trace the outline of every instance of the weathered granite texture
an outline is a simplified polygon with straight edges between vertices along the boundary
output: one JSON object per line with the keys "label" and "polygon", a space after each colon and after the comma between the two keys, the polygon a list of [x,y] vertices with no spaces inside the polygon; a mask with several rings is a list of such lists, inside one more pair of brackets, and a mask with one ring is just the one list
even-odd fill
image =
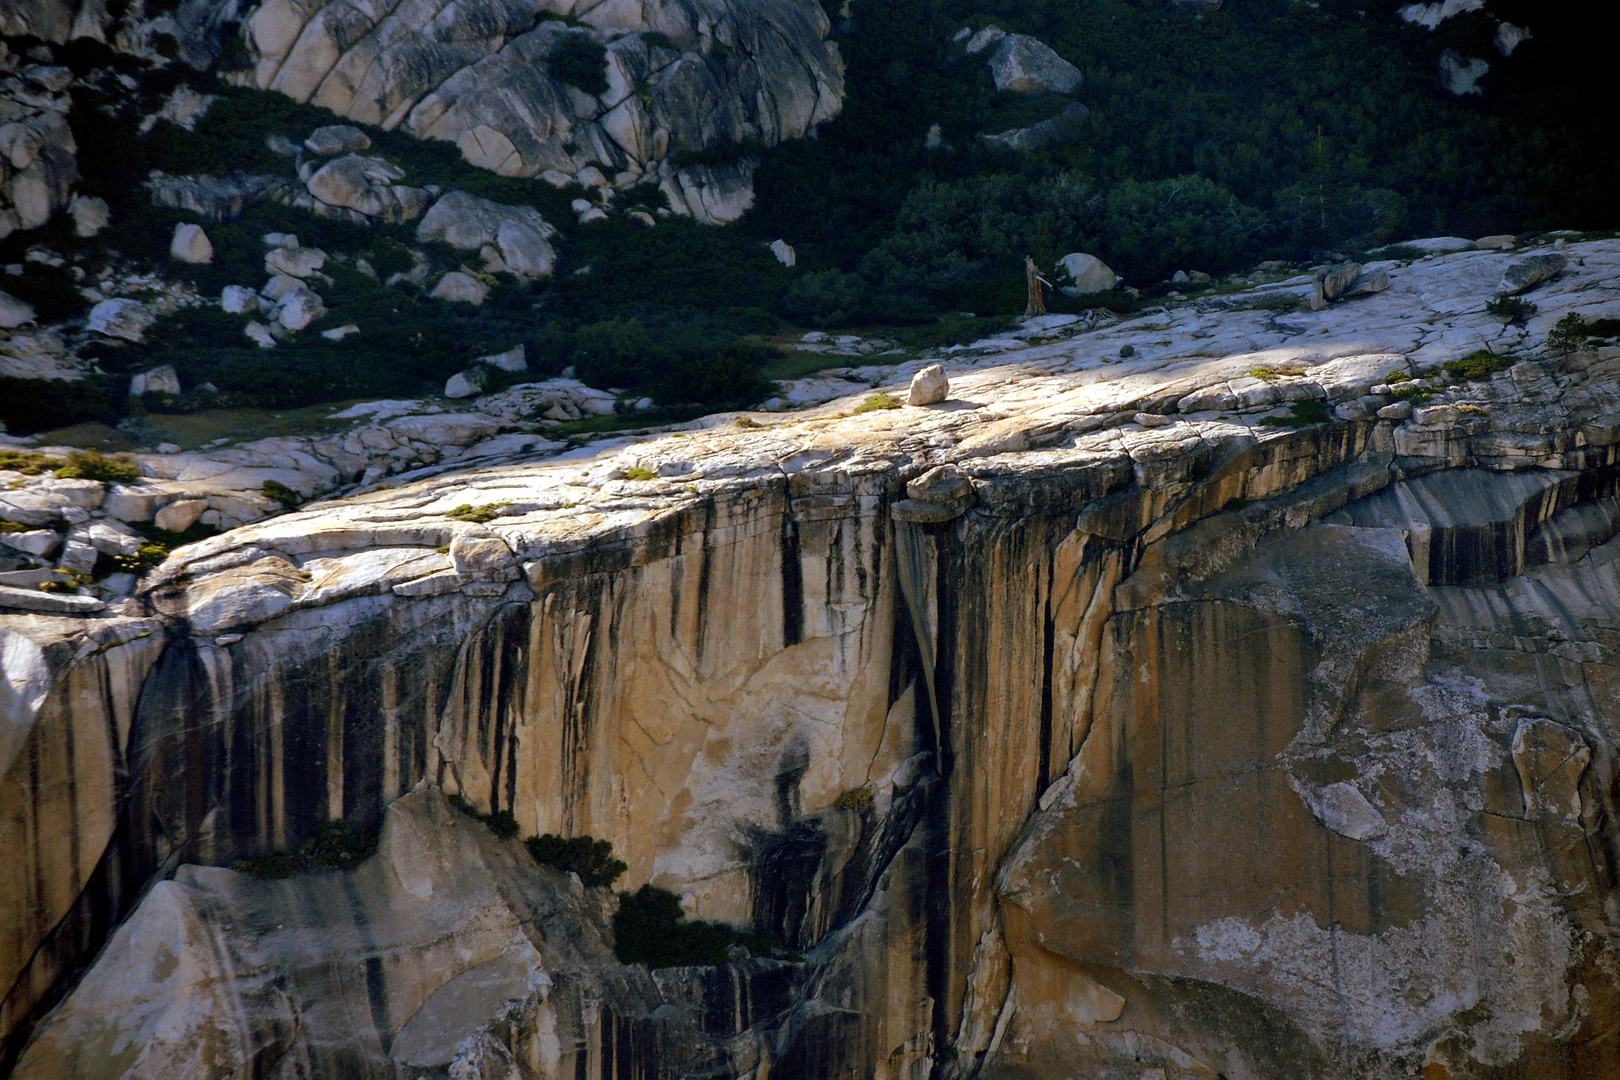
{"label": "weathered granite texture", "polygon": [[[803,0],[501,0],[426,5],[407,0],[365,5],[314,0],[267,0],[246,14],[242,33],[254,62],[247,81],[330,109],[351,119],[457,143],[467,160],[509,176],[534,176],[550,171],[571,177],[593,164],[614,173],[648,174],[671,154],[754,138],[769,144],[799,136],[839,111],[843,88],[842,65],[821,4]],[[569,85],[550,74],[549,59],[569,35],[585,35],[606,49],[606,90],[598,94]]]}
{"label": "weathered granite texture", "polygon": [[[522,882],[532,898],[488,908],[503,927],[554,896],[492,985],[584,972],[547,1001],[622,1000],[628,1017],[677,992],[606,960],[590,913],[486,835],[399,844],[393,832],[444,788],[535,831],[603,836],[631,866],[623,884],[656,883],[686,895],[690,911],[770,931],[806,956],[768,1006],[720,1034],[739,1049],[708,1075],[812,1077],[1519,1078],[1606,1076],[1620,1070],[1613,873],[1620,616],[1620,354],[1547,354],[1544,322],[1566,311],[1613,312],[1620,243],[1572,245],[1573,266],[1536,295],[1544,313],[1522,330],[1483,315],[1502,261],[1481,251],[1398,269],[1387,291],[1302,314],[1186,308],[949,365],[948,401],[856,414],[851,398],[795,415],[764,415],[526,460],[413,476],[252,524],[179,551],[124,603],[95,618],[4,615],[8,757],[0,773],[0,929],[1,1022],[22,1076],[137,1075],[171,1046],[152,1015],[230,1017],[264,1076],[310,1075],[299,1045],[391,1075],[569,1077],[594,1034],[569,1043],[574,1060],[530,1054],[547,1025],[532,996],[472,1001],[449,1029],[427,1005],[461,966],[435,967],[426,931],[357,938],[394,885],[447,859],[456,880]],[[352,874],[256,886],[214,866],[297,842],[331,816],[384,824],[384,853]],[[1472,350],[1480,342],[1521,357],[1494,378],[1439,387],[1406,418],[1376,419],[1388,377]],[[123,923],[162,935],[220,926],[205,964],[245,964],[133,1003],[127,990],[158,949]],[[473,1075],[411,1057],[428,1027],[473,1039],[508,1071]],[[55,1052],[90,1015],[131,1055],[101,1074]],[[352,1025],[277,1029],[266,986],[292,1000],[361,1010]],[[680,1075],[702,1040],[685,1028],[637,1063],[647,1076]],[[26,1051],[20,1044],[109,934],[109,947]],[[335,969],[319,977],[276,936],[294,927]],[[1266,425],[1310,399],[1346,411],[1323,423]],[[242,1009],[175,999],[188,986],[241,995]],[[357,890],[342,918],[319,914],[346,880]],[[167,1075],[232,1076],[235,1056]],[[483,524],[448,515],[461,504],[491,508]]]}

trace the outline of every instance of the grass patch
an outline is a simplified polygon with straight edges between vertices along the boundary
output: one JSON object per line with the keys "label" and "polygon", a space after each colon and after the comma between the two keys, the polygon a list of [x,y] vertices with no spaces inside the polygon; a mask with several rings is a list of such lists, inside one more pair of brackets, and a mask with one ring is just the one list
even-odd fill
{"label": "grass patch", "polygon": [[822,354],[795,351],[781,355],[761,368],[762,377],[772,381],[781,381],[806,377],[830,368],[847,366],[847,358],[832,358]]}
{"label": "grass patch", "polygon": [[1269,366],[1262,365],[1252,368],[1246,373],[1248,377],[1267,382],[1274,382],[1284,377],[1302,376],[1306,373],[1304,368],[1297,365],[1286,365],[1274,368]]}
{"label": "grass patch", "polygon": [[38,475],[61,467],[62,459],[37,452],[3,449],[0,453],[0,470],[18,472],[27,475]]}
{"label": "grass patch", "polygon": [[832,806],[836,809],[854,812],[864,812],[871,809],[874,803],[874,796],[870,787],[864,786],[850,789],[841,792],[835,799]]}
{"label": "grass patch", "polygon": [[447,512],[445,516],[461,521],[479,524],[485,524],[499,516],[501,511],[510,504],[504,501],[475,507],[470,504],[462,504]]}
{"label": "grass patch", "polygon": [[295,509],[302,502],[302,497],[294,490],[276,480],[271,479],[264,481],[260,492],[266,497],[280,504],[287,510]]}
{"label": "grass patch", "polygon": [[634,481],[644,482],[657,479],[657,474],[653,471],[643,467],[637,466],[626,469],[626,479]]}
{"label": "grass patch", "polygon": [[527,839],[524,844],[536,862],[578,875],[586,887],[610,887],[627,869],[626,863],[613,857],[611,843],[606,840],[597,840],[589,836],[566,838],[552,834],[545,834]]}
{"label": "grass patch", "polygon": [[76,450],[69,453],[67,464],[55,470],[59,477],[93,480],[105,483],[125,483],[137,480],[141,477],[137,466],[127,458],[107,455],[95,450]]}
{"label": "grass patch", "polygon": [[1420,405],[1429,401],[1433,393],[1430,389],[1414,385],[1400,385],[1392,388],[1389,396],[1398,401],[1408,401],[1415,405]]}
{"label": "grass patch", "polygon": [[1261,419],[1260,424],[1267,427],[1299,427],[1325,423],[1333,418],[1326,402],[1320,399],[1290,402],[1288,416],[1269,416]]}
{"label": "grass patch", "polygon": [[727,952],[733,946],[742,945],[752,954],[796,959],[771,938],[736,929],[723,923],[687,919],[676,894],[649,884],[632,893],[620,894],[620,907],[614,917],[615,952],[621,963],[644,963],[653,968],[722,964],[728,962]]}
{"label": "grass patch", "polygon": [[54,571],[59,577],[42,583],[38,587],[39,591],[50,593],[75,594],[84,587],[92,583],[93,579],[91,575],[73,569],[59,568]]}
{"label": "grass patch", "polygon": [[1443,366],[1444,372],[1466,381],[1485,381],[1495,374],[1506,369],[1517,361],[1514,357],[1506,355],[1496,355],[1482,349],[1474,352],[1462,358],[1446,362]]}
{"label": "grass patch", "polygon": [[284,879],[298,874],[339,869],[352,869],[374,853],[377,845],[376,834],[370,830],[349,824],[341,818],[322,823],[315,836],[292,848],[235,862],[232,868],[259,878]]}
{"label": "grass patch", "polygon": [[871,412],[898,409],[903,406],[903,402],[898,398],[883,391],[878,391],[869,397],[854,409],[854,413],[859,414]]}

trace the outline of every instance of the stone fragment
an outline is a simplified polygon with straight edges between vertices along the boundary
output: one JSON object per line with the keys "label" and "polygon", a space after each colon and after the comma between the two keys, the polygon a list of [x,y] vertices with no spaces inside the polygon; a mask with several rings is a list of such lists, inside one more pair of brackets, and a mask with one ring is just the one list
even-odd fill
{"label": "stone fragment", "polygon": [[1405,420],[1413,414],[1413,407],[1411,401],[1398,401],[1379,408],[1377,414],[1380,419],[1391,420]]}
{"label": "stone fragment", "polygon": [[772,242],[769,247],[775,257],[783,266],[791,268],[796,266],[796,253],[793,247],[783,240],[779,239]]}
{"label": "stone fragment", "polygon": [[323,156],[334,156],[339,154],[356,153],[369,149],[372,143],[369,137],[358,128],[348,125],[331,125],[316,129],[311,135],[304,140],[304,147],[313,153]]}
{"label": "stone fragment", "polygon": [[1386,820],[1354,785],[1342,781],[1325,786],[1315,801],[1313,810],[1326,827],[1351,839],[1365,841],[1387,834]]}
{"label": "stone fragment", "polygon": [[949,393],[949,381],[941,364],[931,364],[918,371],[913,377],[910,384],[907,404],[914,406],[923,406],[937,404],[945,401]]}
{"label": "stone fragment", "polygon": [[444,390],[445,396],[454,399],[461,399],[476,396],[483,393],[486,389],[487,375],[486,368],[474,367],[452,375],[447,381]]}
{"label": "stone fragment", "polygon": [[320,249],[291,246],[273,248],[266,253],[264,267],[267,274],[275,275],[279,274],[301,279],[307,279],[322,269],[327,259],[326,253]]}
{"label": "stone fragment", "polygon": [[1081,82],[1081,71],[1035,37],[1018,34],[1009,34],[1000,39],[988,62],[997,90],[1018,93],[1044,92],[1067,94]]}
{"label": "stone fragment", "polygon": [[128,392],[130,396],[138,397],[148,393],[163,393],[179,396],[182,392],[176,369],[171,365],[164,365],[133,375]]}
{"label": "stone fragment", "polygon": [[118,298],[98,302],[89,313],[86,327],[92,332],[132,342],[142,342],[146,331],[156,319],[156,315],[145,305],[132,299]]}
{"label": "stone fragment", "polygon": [[76,235],[82,238],[93,237],[110,223],[110,209],[104,199],[75,194],[69,202],[68,211],[74,222]]}
{"label": "stone fragment", "polygon": [[360,333],[360,328],[354,324],[345,324],[345,325],[321,331],[320,336],[325,339],[335,341],[340,341],[350,336]]}
{"label": "stone fragment", "polygon": [[108,516],[125,522],[136,523],[151,521],[156,511],[157,496],[156,492],[120,485],[113,485],[109,490],[102,508]]}
{"label": "stone fragment", "polygon": [[946,503],[971,494],[971,482],[955,465],[945,464],[931,469],[907,483],[906,491],[909,498],[929,502]]}
{"label": "stone fragment", "polygon": [[1075,251],[1066,255],[1058,261],[1058,267],[1068,276],[1070,284],[1062,288],[1065,293],[1074,296],[1113,290],[1118,282],[1117,276],[1108,266],[1095,256]]}
{"label": "stone fragment", "polygon": [[220,302],[222,310],[231,314],[241,314],[258,311],[257,294],[251,289],[243,286],[231,285],[222,290]]}
{"label": "stone fragment", "polygon": [[1337,300],[1344,296],[1361,273],[1361,264],[1353,262],[1327,268],[1317,275],[1323,298],[1330,302]]}
{"label": "stone fragment", "polygon": [[317,294],[306,288],[298,288],[284,295],[276,304],[275,313],[280,322],[287,330],[296,332],[305,328],[326,313],[324,302]]}
{"label": "stone fragment", "polygon": [[168,504],[156,512],[154,524],[159,528],[171,532],[182,533],[196,523],[208,506],[207,500],[193,499],[185,499]]}
{"label": "stone fragment", "polygon": [[103,601],[90,597],[56,593],[47,593],[29,589],[0,586],[0,609],[13,609],[44,614],[67,615],[89,615],[104,611],[107,606]]}
{"label": "stone fragment", "polygon": [[262,322],[251,321],[244,328],[244,334],[262,349],[276,348],[277,342],[269,327]]}
{"label": "stone fragment", "polygon": [[451,271],[442,277],[429,294],[431,298],[452,302],[482,305],[487,297],[488,288],[478,279],[459,271]]}
{"label": "stone fragment", "polygon": [[184,263],[196,265],[208,264],[212,262],[214,251],[210,240],[201,226],[191,223],[179,223],[175,227],[169,250],[170,257]]}
{"label": "stone fragment", "polygon": [[260,290],[260,295],[271,301],[278,301],[295,290],[307,287],[301,279],[285,274],[275,274]]}
{"label": "stone fragment", "polygon": [[53,554],[59,549],[61,538],[55,531],[47,529],[38,529],[21,532],[0,532],[0,545],[37,557],[47,557]]}
{"label": "stone fragment", "polygon": [[506,543],[498,537],[484,537],[460,535],[451,542],[449,553],[455,570],[463,574],[487,574],[502,573],[516,575],[517,558]]}
{"label": "stone fragment", "polygon": [[34,321],[36,314],[33,306],[12,296],[4,291],[0,291],[0,329],[14,329]]}
{"label": "stone fragment", "polygon": [[1480,238],[1475,241],[1475,246],[1481,250],[1510,250],[1517,245],[1517,236],[1510,234],[1498,234]]}
{"label": "stone fragment", "polygon": [[1175,422],[1173,417],[1161,414],[1146,412],[1136,412],[1132,418],[1134,422],[1146,428],[1159,428],[1169,426]]}
{"label": "stone fragment", "polygon": [[64,545],[62,553],[58,559],[58,565],[65,570],[88,574],[93,570],[100,553],[89,543],[70,538]]}
{"label": "stone fragment", "polygon": [[416,233],[419,242],[441,241],[459,250],[472,252],[491,244],[498,250],[501,260],[512,273],[533,277],[550,276],[555,265],[556,253],[548,239],[556,232],[535,208],[507,206],[461,192],[451,192],[438,200],[422,219]]}
{"label": "stone fragment", "polygon": [[1504,269],[1501,280],[1501,291],[1507,295],[1517,295],[1558,276],[1568,265],[1568,258],[1556,252],[1528,256],[1512,263]]}
{"label": "stone fragment", "polygon": [[487,365],[502,371],[513,373],[528,370],[525,345],[519,344],[511,349],[498,353],[479,357],[475,363],[481,365]]}

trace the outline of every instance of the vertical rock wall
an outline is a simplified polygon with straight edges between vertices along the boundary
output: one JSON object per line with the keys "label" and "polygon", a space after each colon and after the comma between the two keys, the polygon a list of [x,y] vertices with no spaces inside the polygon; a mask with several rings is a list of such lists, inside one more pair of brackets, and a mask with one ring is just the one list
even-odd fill
{"label": "vertical rock wall", "polygon": [[[150,599],[158,615],[117,624],[119,641],[55,660],[52,685],[6,778],[23,806],[57,787],[103,810],[62,809],[79,823],[41,847],[37,812],[7,819],[7,862],[51,879],[17,899],[21,936],[7,943],[7,1033],[15,1040],[128,908],[139,887],[181,863],[224,863],[307,837],[322,820],[367,821],[425,779],[460,793],[482,811],[510,811],[524,833],[562,832],[607,838],[631,865],[624,885],[654,882],[686,895],[695,915],[751,924],[808,954],[802,976],[751,1028],[751,1049],[773,1061],[774,1076],[1068,1076],[1079,1070],[1168,1077],[1598,1076],[1616,1063],[1610,1019],[1617,1014],[1606,898],[1612,894],[1613,716],[1619,715],[1609,642],[1620,632],[1620,547],[1592,524],[1612,491],[1612,454],[1579,449],[1546,484],[1486,472],[1445,494],[1444,472],[1424,477],[1397,462],[1370,424],[1317,427],[1235,446],[1198,462],[1198,479],[1159,474],[1156,462],[1032,451],[971,462],[977,506],[933,525],[893,520],[895,473],[853,467],[736,486],[622,528],[584,521],[566,542],[506,536],[516,560],[434,587],[367,585],[288,605],[336,581],[331,565],[374,557],[377,530],[260,534],[202,550]],[[279,588],[280,602],[236,623],[221,612]],[[105,743],[53,767],[54,782],[22,769]],[[453,560],[489,541],[458,533]],[[64,844],[81,845],[73,870],[54,857]],[[412,542],[408,527],[392,527],[390,545]]]}

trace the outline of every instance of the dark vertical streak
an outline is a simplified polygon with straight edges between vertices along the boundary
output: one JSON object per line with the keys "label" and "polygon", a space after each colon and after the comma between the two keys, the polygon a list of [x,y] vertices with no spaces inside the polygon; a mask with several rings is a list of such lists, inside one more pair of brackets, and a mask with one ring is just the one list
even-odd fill
{"label": "dark vertical streak", "polygon": [[781,536],[781,566],[783,622],[783,647],[799,643],[803,638],[804,607],[803,574],[801,562],[799,525],[791,513],[785,510],[782,517]]}

